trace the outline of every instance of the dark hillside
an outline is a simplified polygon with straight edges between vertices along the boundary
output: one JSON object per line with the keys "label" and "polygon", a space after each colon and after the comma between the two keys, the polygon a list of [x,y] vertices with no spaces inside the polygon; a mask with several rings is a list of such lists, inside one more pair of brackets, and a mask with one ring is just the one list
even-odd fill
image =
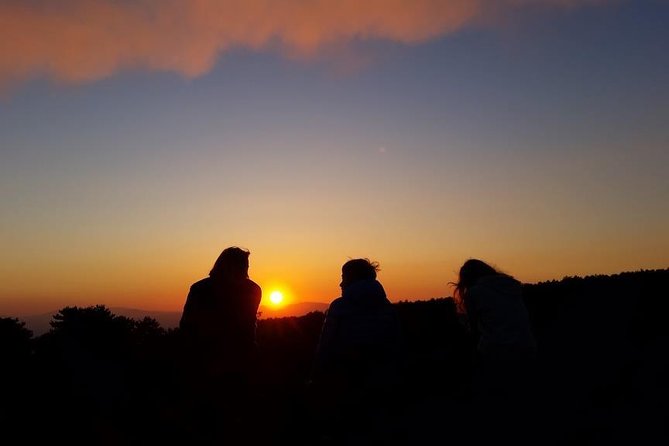
{"label": "dark hillside", "polygon": [[[54,435],[85,444],[152,444],[192,440],[194,433],[187,389],[183,384],[182,360],[184,353],[178,329],[165,330],[152,318],[137,320],[113,314],[109,309],[101,306],[85,308],[65,307],[54,316],[49,333],[36,337],[16,319],[0,318],[1,391],[0,420],[7,435],[20,435],[28,443],[52,439]],[[577,278],[524,285],[524,293],[538,347],[539,361],[535,375],[534,419],[522,425],[543,443],[561,444],[582,441],[591,444],[629,442],[646,443],[666,437],[669,391],[669,324],[665,323],[669,308],[669,269]],[[419,443],[450,428],[453,440],[465,440],[478,410],[470,404],[472,367],[474,343],[451,298],[441,298],[428,301],[396,303],[404,337],[403,384],[388,390],[400,406],[394,424],[398,442]],[[316,435],[309,421],[306,390],[324,317],[320,311],[303,316],[260,320],[257,327],[258,351],[252,391],[259,424],[263,426],[249,439],[248,444],[308,443]]]}

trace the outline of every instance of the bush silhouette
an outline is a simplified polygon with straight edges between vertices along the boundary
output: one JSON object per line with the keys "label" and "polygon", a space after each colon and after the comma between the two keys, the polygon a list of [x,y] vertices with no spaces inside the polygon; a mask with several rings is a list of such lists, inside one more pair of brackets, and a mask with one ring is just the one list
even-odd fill
{"label": "bush silhouette", "polygon": [[[87,443],[148,444],[192,441],[191,432],[183,426],[188,408],[182,403],[189,395],[181,395],[175,357],[180,347],[179,329],[166,330],[150,317],[138,321],[115,315],[104,306],[62,308],[53,319],[50,332],[35,338],[18,319],[0,318],[1,387],[0,414],[2,423],[24,433],[27,443],[50,439],[52,431],[69,438],[78,438]],[[622,440],[641,442],[666,438],[663,414],[669,395],[666,376],[669,371],[669,325],[663,323],[669,308],[665,290],[669,284],[669,269],[559,280],[522,286],[539,350],[540,362],[535,412],[541,416],[534,427],[539,440],[567,443],[582,439],[593,442]],[[441,298],[428,301],[396,303],[406,341],[405,389],[393,389],[393,394],[402,398],[403,410],[397,414],[398,428],[414,439],[418,429],[425,439],[431,433],[442,435],[446,423],[466,440],[467,419],[477,419],[466,411],[471,373],[472,341],[451,298]],[[266,445],[316,441],[301,400],[311,369],[324,315],[318,311],[301,317],[258,320],[258,363],[254,405],[262,409],[262,432],[253,432],[248,441],[262,439]],[[534,428],[528,421],[522,428]]]}

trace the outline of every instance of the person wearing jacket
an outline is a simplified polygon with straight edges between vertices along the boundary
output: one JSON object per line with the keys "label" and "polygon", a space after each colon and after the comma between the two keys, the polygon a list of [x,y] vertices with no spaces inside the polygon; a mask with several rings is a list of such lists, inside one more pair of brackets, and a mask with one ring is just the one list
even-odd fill
{"label": "person wearing jacket", "polygon": [[197,282],[191,286],[183,311],[179,327],[191,351],[210,367],[231,370],[244,369],[256,346],[256,321],[258,308],[261,300],[261,288],[248,278],[249,252],[238,247],[231,247],[224,250],[215,263],[208,277]]}
{"label": "person wearing jacket", "polygon": [[472,330],[478,338],[477,351],[481,357],[491,360],[502,360],[534,354],[536,348],[529,321],[528,313],[523,301],[520,282],[508,275],[498,272],[481,260],[471,259],[466,261],[460,269],[459,280],[456,286],[456,296],[464,307]]}
{"label": "person wearing jacket", "polygon": [[378,264],[367,259],[353,259],[343,265],[341,287],[342,295],[331,303],[327,311],[317,351],[311,386],[323,417],[330,427],[341,432],[370,432],[377,428],[390,404],[389,400],[396,391],[400,378],[402,339],[399,319],[380,282],[376,280]]}
{"label": "person wearing jacket", "polygon": [[[257,313],[261,298],[261,288],[248,277],[249,251],[236,247],[231,247],[224,250],[217,259],[208,277],[193,284],[188,294],[179,326],[183,342],[182,363],[186,396],[191,402],[197,434],[209,438],[219,438],[221,426],[227,426],[226,435],[236,435],[237,431],[231,428],[231,423],[238,427],[240,418],[244,423],[249,419],[252,400],[251,382],[256,354],[256,325]],[[244,429],[236,429],[243,434]]]}
{"label": "person wearing jacket", "polygon": [[523,300],[521,284],[511,276],[500,272],[481,260],[469,259],[461,267],[458,281],[455,285],[455,296],[461,306],[465,309],[472,333],[477,340],[473,381],[473,406],[477,423],[487,425],[488,429],[479,431],[483,441],[491,440],[487,435],[519,440],[524,434],[524,427],[518,426],[517,421],[528,414],[531,406],[530,396],[535,369],[536,344],[531,329],[529,316]]}

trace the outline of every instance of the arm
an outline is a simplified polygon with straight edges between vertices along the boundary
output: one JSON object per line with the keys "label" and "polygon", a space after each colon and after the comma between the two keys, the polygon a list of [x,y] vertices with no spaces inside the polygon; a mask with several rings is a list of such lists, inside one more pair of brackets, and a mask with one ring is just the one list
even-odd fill
{"label": "arm", "polygon": [[194,295],[193,288],[191,287],[188,294],[183,310],[181,320],[180,318],[179,327],[183,333],[191,333],[195,324],[193,320],[194,318],[194,302]]}
{"label": "arm", "polygon": [[257,315],[259,305],[262,298],[262,290],[255,282],[248,281],[249,286],[246,290],[241,310],[238,316],[241,324],[241,333],[243,337],[243,342],[248,342],[248,345],[256,345],[256,339]]}
{"label": "arm", "polygon": [[476,302],[476,293],[470,290],[464,300],[465,308],[467,313],[467,317],[469,324],[469,329],[472,334],[474,338],[475,343],[479,343],[478,342],[480,335],[480,331],[478,317],[478,308]]}
{"label": "arm", "polygon": [[334,302],[327,311],[317,349],[313,373],[314,377],[318,376],[326,372],[333,358],[333,348],[336,342],[336,338],[339,324],[339,318],[333,310]]}
{"label": "arm", "polygon": [[252,328],[252,332],[251,334],[254,345],[256,341],[256,336],[257,320],[258,310],[262,297],[262,291],[260,287],[256,285],[253,290],[252,297],[252,301],[253,305],[249,314],[249,319],[252,319],[252,323],[250,325]]}

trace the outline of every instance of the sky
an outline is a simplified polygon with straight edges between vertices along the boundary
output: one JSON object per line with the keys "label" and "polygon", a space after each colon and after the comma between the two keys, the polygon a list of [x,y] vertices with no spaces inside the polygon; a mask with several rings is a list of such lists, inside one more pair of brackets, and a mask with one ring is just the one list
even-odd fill
{"label": "sky", "polygon": [[527,283],[572,276],[669,267],[669,2],[645,0],[410,0],[158,1],[0,0],[0,311],[0,315],[20,315],[50,311],[72,304],[180,311],[191,283],[205,277],[222,249],[232,245],[250,249],[250,276],[264,289],[264,300],[275,289],[283,290],[287,302],[328,302],[339,295],[341,265],[350,258],[367,257],[380,263],[379,278],[392,301],[448,296],[460,265],[468,258],[480,258]]}

